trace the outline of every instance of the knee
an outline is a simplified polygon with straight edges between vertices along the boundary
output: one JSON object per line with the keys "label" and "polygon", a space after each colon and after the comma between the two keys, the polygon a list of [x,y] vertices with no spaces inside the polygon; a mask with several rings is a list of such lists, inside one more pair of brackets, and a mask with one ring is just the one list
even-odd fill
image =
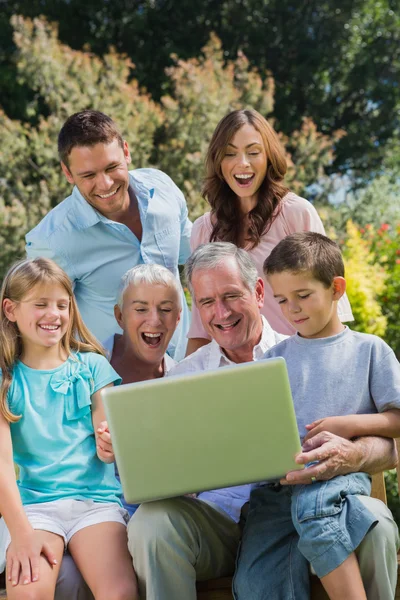
{"label": "knee", "polygon": [[176,532],[180,527],[180,523],[183,517],[184,507],[180,501],[180,497],[175,499],[151,502],[143,504],[138,508],[130,520],[127,527],[128,539],[128,546],[133,558],[136,549],[149,548],[159,543],[163,540],[168,540],[172,532]]}

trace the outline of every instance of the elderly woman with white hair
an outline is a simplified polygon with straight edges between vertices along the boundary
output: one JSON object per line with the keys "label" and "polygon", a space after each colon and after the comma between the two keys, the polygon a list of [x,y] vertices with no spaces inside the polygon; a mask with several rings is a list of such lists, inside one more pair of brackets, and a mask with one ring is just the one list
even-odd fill
{"label": "elderly woman with white hair", "polygon": [[[176,362],[166,353],[169,342],[179,322],[182,308],[179,283],[173,274],[166,268],[155,264],[144,264],[132,268],[122,277],[118,301],[114,308],[115,317],[122,330],[122,334],[115,334],[103,342],[107,357],[116,371],[121,376],[123,383],[130,383],[163,377]],[[93,600],[93,596],[80,574],[70,555],[66,554],[63,559],[56,589],[55,600]],[[138,505],[129,505],[122,500],[131,517]]]}

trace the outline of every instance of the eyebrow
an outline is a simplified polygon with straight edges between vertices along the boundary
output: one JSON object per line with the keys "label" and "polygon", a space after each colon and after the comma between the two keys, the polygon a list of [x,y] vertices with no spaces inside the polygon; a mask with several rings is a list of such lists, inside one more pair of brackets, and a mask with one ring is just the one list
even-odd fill
{"label": "eyebrow", "polygon": [[[311,291],[310,288],[302,288],[300,289],[292,290],[292,292],[296,292],[296,293],[308,291]],[[274,296],[272,297],[276,298],[280,296],[284,296],[284,294],[274,294]]]}
{"label": "eyebrow", "polygon": [[[248,148],[255,145],[261,146],[263,145],[259,142],[253,142],[245,146],[245,148]],[[228,143],[228,146],[230,146],[236,149],[238,148],[233,144],[231,143]]]}
{"label": "eyebrow", "polygon": [[[148,306],[149,302],[141,300],[134,300],[133,299],[132,304],[139,304]],[[164,300],[160,302],[161,306],[163,304],[173,304],[173,301],[171,300]]]}

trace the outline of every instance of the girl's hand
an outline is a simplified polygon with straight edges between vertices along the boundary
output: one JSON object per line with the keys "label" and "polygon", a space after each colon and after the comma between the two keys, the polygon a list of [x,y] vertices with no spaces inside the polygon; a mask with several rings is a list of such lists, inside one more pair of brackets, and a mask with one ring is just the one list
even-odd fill
{"label": "girl's hand", "polygon": [[115,458],[112,445],[110,433],[108,427],[107,421],[102,421],[97,428],[96,443],[98,457],[105,463],[110,463],[115,461]]}
{"label": "girl's hand", "polygon": [[41,553],[45,556],[51,566],[57,564],[56,557],[49,544],[41,539],[41,532],[33,530],[30,533],[13,538],[7,550],[7,557],[6,568],[8,581],[11,581],[14,587],[19,583],[28,584],[39,580],[39,567]]}
{"label": "girl's hand", "polygon": [[329,417],[317,420],[306,426],[308,432],[303,441],[306,442],[319,433],[326,431],[346,439],[352,439],[355,435],[353,419],[354,419],[355,415],[346,415],[348,416]]}

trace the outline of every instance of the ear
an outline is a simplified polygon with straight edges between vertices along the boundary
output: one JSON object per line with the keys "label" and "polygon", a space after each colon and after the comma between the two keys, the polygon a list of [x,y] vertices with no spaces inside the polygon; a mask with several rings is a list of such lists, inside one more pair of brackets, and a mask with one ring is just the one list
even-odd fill
{"label": "ear", "polygon": [[114,315],[121,329],[123,329],[123,322],[122,313],[120,308],[118,304],[115,304],[114,309]]}
{"label": "ear", "polygon": [[346,290],[346,282],[344,278],[340,276],[338,276],[333,278],[333,300],[338,301],[344,294]]}
{"label": "ear", "polygon": [[262,278],[258,278],[255,288],[255,292],[258,305],[259,308],[262,308],[264,304],[265,290],[265,286],[264,282]]}
{"label": "ear", "polygon": [[60,162],[61,166],[64,175],[69,183],[73,185],[75,184],[74,179],[71,173],[66,165],[62,162],[61,163]]}
{"label": "ear", "polygon": [[6,297],[3,301],[3,311],[7,319],[12,322],[16,322],[17,319],[15,315],[15,310],[17,306],[17,303],[7,298]]}
{"label": "ear", "polygon": [[123,144],[123,150],[126,162],[128,165],[131,161],[131,157],[128,145],[126,141],[124,139]]}
{"label": "ear", "polygon": [[177,317],[176,325],[178,325],[179,321],[180,323],[182,312],[182,307],[179,311],[179,313]]}

